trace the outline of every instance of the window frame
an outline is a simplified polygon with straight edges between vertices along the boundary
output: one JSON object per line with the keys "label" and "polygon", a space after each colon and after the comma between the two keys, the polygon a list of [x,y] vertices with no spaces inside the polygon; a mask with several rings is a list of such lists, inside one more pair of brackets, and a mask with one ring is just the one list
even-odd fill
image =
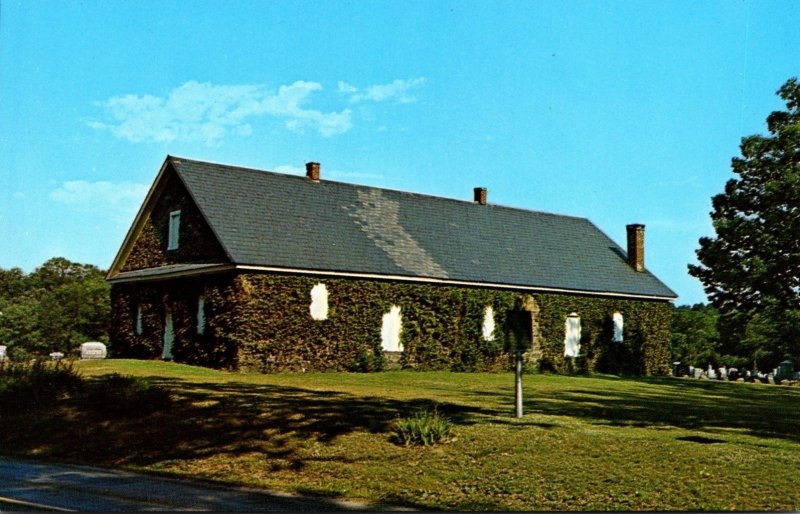
{"label": "window frame", "polygon": [[389,311],[382,316],[381,337],[381,345],[382,351],[389,352],[400,352],[404,351],[402,340],[402,332],[403,328],[402,321],[402,310],[400,306],[392,305]]}
{"label": "window frame", "polygon": [[616,343],[624,343],[624,315],[620,311],[616,311],[612,313],[612,341]]}
{"label": "window frame", "polygon": [[484,309],[484,314],[482,324],[482,338],[484,341],[491,342],[495,340],[496,326],[494,316],[494,311],[492,306],[486,306]]}
{"label": "window frame", "polygon": [[311,302],[309,306],[309,310],[311,318],[316,321],[324,321],[328,319],[329,307],[329,293],[326,284],[322,282],[319,282],[312,287],[310,294],[311,298]]}
{"label": "window frame", "polygon": [[177,210],[169,212],[168,226],[167,251],[171,251],[179,249],[180,233],[180,226],[181,210]]}
{"label": "window frame", "polygon": [[577,312],[572,312],[566,316],[565,321],[564,352],[564,357],[576,358],[580,356],[582,333],[582,322],[581,317]]}
{"label": "window frame", "polygon": [[143,335],[144,331],[144,325],[143,320],[144,316],[143,311],[141,304],[137,304],[134,322],[134,334],[139,336]]}
{"label": "window frame", "polygon": [[205,334],[206,325],[205,304],[205,295],[200,295],[197,301],[196,324],[196,333],[201,336]]}

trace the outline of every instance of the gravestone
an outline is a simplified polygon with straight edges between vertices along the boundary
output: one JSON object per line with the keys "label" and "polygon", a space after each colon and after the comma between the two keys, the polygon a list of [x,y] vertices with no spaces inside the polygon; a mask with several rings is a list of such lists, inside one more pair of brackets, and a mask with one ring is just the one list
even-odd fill
{"label": "gravestone", "polygon": [[701,378],[703,374],[703,370],[700,368],[694,368],[694,377],[695,379],[699,379]]}
{"label": "gravestone", "polygon": [[782,380],[791,379],[794,372],[793,365],[793,361],[786,360],[780,363],[775,376],[777,380]]}
{"label": "gravestone", "polygon": [[0,345],[0,362],[3,362],[6,358],[7,350],[7,346],[3,345]]}
{"label": "gravestone", "polygon": [[107,355],[107,352],[105,344],[98,342],[87,342],[80,345],[80,349],[81,359],[105,359]]}
{"label": "gravestone", "polygon": [[677,377],[681,377],[685,376],[690,375],[691,371],[689,366],[685,364],[680,361],[675,361],[677,362],[673,362],[673,376]]}

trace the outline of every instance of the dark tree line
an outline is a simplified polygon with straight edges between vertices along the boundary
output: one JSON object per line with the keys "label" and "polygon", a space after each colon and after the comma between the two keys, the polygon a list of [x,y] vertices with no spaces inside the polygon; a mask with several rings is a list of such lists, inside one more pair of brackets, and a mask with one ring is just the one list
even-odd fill
{"label": "dark tree line", "polygon": [[67,353],[82,342],[91,341],[108,341],[108,326],[110,310],[109,287],[104,278],[104,272],[93,265],[73,263],[63,258],[52,258],[28,275],[18,268],[0,269],[0,345],[7,345],[9,357],[16,359],[45,355],[55,351]]}

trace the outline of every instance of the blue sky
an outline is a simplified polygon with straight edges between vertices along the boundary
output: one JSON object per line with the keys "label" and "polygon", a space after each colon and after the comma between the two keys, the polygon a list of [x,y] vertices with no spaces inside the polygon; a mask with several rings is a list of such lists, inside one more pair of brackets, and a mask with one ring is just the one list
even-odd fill
{"label": "blue sky", "polygon": [[646,224],[646,265],[680,295],[679,304],[706,301],[700,284],[685,272],[702,235],[712,235],[710,197],[722,191],[742,135],[766,132],[765,116],[783,106],[774,93],[787,79],[800,73],[800,2],[736,1],[713,2],[587,1],[542,2],[446,1],[215,2],[209,1],[64,2],[3,0],[0,4],[0,268],[21,267],[28,272],[55,255],[108,268],[166,154],[293,173],[310,160],[321,161],[323,178],[471,200],[473,186],[486,186],[492,203],[587,217],[624,247],[626,223]]}

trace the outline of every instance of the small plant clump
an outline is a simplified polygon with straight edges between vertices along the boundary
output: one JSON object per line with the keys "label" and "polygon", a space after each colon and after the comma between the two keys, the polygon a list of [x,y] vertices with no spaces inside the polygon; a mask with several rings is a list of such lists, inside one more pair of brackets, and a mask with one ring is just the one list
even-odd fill
{"label": "small plant clump", "polygon": [[407,446],[418,445],[426,446],[443,443],[451,440],[453,431],[451,421],[446,417],[441,415],[435,407],[433,410],[425,409],[418,410],[412,417],[396,419],[394,427],[394,431],[391,438],[395,443]]}

